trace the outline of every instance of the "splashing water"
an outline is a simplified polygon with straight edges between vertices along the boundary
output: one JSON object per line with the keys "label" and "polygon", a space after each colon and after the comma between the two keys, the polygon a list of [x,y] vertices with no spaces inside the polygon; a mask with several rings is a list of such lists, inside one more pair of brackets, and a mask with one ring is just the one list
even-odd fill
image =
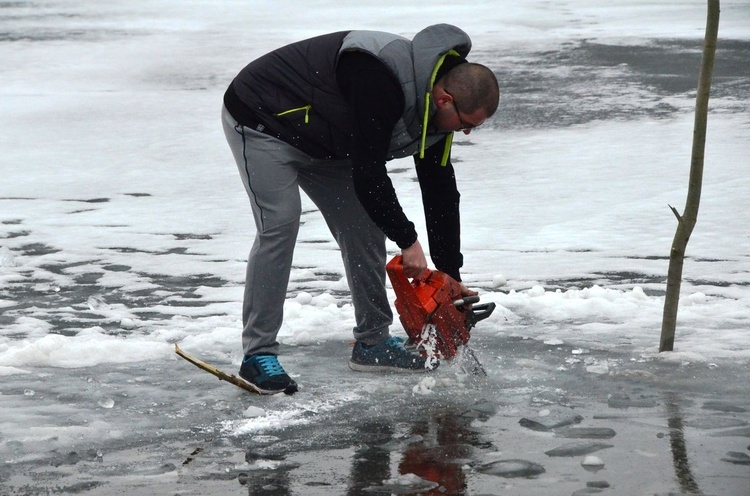
{"label": "splashing water", "polygon": [[419,341],[416,348],[424,350],[427,359],[425,363],[425,368],[431,370],[436,367],[439,361],[439,352],[437,348],[437,327],[433,324],[428,323],[423,326]]}

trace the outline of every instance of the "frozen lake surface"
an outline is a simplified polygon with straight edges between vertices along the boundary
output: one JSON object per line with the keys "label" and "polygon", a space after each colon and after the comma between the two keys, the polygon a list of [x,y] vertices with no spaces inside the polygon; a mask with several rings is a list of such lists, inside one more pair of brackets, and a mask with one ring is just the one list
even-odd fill
{"label": "frozen lake surface", "polygon": [[[329,2],[91,2],[0,2],[0,128],[0,494],[202,494],[348,494],[664,495],[669,494],[747,495],[750,484],[750,335],[750,215],[745,207],[750,186],[750,7],[745,1],[723,1],[709,123],[701,211],[688,250],[674,353],[657,353],[669,249],[676,225],[668,204],[682,210],[687,188],[695,93],[705,19],[704,2],[475,2],[462,6],[438,0],[427,10],[392,2],[362,2],[346,7]],[[494,68],[503,89],[500,111],[484,128],[456,139],[454,157],[462,200],[464,280],[499,308],[473,331],[472,348],[489,374],[485,380],[464,374],[459,360],[428,376],[381,376],[349,371],[353,315],[337,248],[313,204],[306,203],[282,332],[282,363],[302,386],[295,396],[256,397],[215,379],[174,355],[174,343],[233,374],[240,363],[240,310],[245,258],[254,234],[251,214],[219,123],[220,98],[232,77],[250,60],[280,45],[323,32],[353,28],[390,30],[407,36],[436,21],[456,23],[474,38],[473,60]],[[424,233],[418,187],[410,160],[391,162],[389,171],[408,214]]]}
{"label": "frozen lake surface", "polygon": [[[3,386],[3,417],[20,414],[27,429],[5,433],[3,479],[12,494],[42,494],[54,488],[70,494],[481,494],[573,494],[596,483],[608,485],[607,494],[745,494],[750,430],[746,384],[730,382],[729,378],[746,376],[748,367],[731,363],[682,363],[519,338],[483,338],[478,331],[475,348],[489,374],[488,381],[466,377],[457,366],[445,367],[429,377],[352,374],[346,367],[347,342],[336,342],[284,349],[287,368],[302,371],[302,389],[296,396],[256,397],[222,382],[179,359],[69,370],[34,368],[34,377],[11,375]],[[216,360],[216,364],[233,371],[234,363]]]}

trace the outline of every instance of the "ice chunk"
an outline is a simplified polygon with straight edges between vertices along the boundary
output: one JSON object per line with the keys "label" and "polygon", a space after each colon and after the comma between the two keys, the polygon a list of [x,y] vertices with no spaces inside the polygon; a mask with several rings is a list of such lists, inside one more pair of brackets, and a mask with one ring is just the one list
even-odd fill
{"label": "ice chunk", "polygon": [[493,475],[510,478],[527,478],[536,476],[546,472],[543,466],[533,462],[520,459],[506,459],[491,462],[483,465],[478,468],[479,471],[485,474]]}
{"label": "ice chunk", "polygon": [[93,311],[103,311],[110,310],[111,306],[105,302],[103,298],[98,296],[90,296],[87,301],[89,308]]}
{"label": "ice chunk", "polygon": [[711,437],[750,437],[750,427],[741,427],[743,428],[731,429],[724,431],[713,433]]}
{"label": "ice chunk", "polygon": [[604,468],[604,463],[599,457],[592,455],[587,455],[581,463],[584,469],[591,472],[596,472]]}
{"label": "ice chunk", "polygon": [[623,395],[625,396],[614,396],[608,399],[608,405],[610,408],[627,409],[632,407],[637,408],[652,408],[658,405],[657,401],[646,398],[631,399],[630,397]]}
{"label": "ice chunk", "polygon": [[531,297],[539,297],[544,296],[545,292],[545,290],[543,286],[539,285],[535,285],[530,289],[528,291],[528,296]]}
{"label": "ice chunk", "polygon": [[4,246],[0,246],[0,267],[16,267],[17,264],[12,253],[9,248]]}
{"label": "ice chunk", "polygon": [[739,465],[750,465],[750,457],[747,453],[741,452],[727,452],[727,454],[720,460],[724,461]]}
{"label": "ice chunk", "polygon": [[686,424],[692,427],[700,429],[714,429],[734,427],[738,427],[747,425],[747,421],[735,418],[717,417],[704,417],[686,421]]}
{"label": "ice chunk", "polygon": [[725,412],[734,413],[743,413],[748,411],[743,407],[720,401],[708,401],[703,404],[703,409]]}
{"label": "ice chunk", "polygon": [[580,415],[575,415],[573,416],[562,420],[555,424],[551,426],[552,429],[556,429],[562,427],[577,424],[583,421],[583,417]]}
{"label": "ice chunk", "polygon": [[461,415],[465,418],[469,418],[486,419],[496,414],[498,410],[498,405],[490,400],[483,399],[477,401],[471,405],[469,405],[467,410]]}
{"label": "ice chunk", "polygon": [[589,439],[608,439],[613,437],[617,434],[612,428],[598,428],[594,427],[590,428],[576,427],[564,427],[566,428],[555,429],[554,431],[556,436],[566,438]]}
{"label": "ice chunk", "polygon": [[596,363],[586,366],[586,371],[593,374],[603,375],[609,373],[609,367],[607,362],[604,361],[600,363]]}
{"label": "ice chunk", "polygon": [[4,366],[0,366],[0,377],[5,376],[19,374],[30,374],[31,372],[26,370],[14,367]]}
{"label": "ice chunk", "polygon": [[132,330],[136,328],[137,326],[136,321],[130,318],[122,318],[120,322],[120,328],[124,329],[125,330]]}
{"label": "ice chunk", "polygon": [[301,330],[294,332],[292,343],[298,346],[307,346],[312,345],[316,343],[316,341],[310,333],[306,330]]}
{"label": "ice chunk", "polygon": [[520,425],[524,427],[535,431],[542,432],[546,432],[551,431],[551,428],[539,422],[526,418],[522,418],[519,422]]}
{"label": "ice chunk", "polygon": [[701,292],[697,292],[688,296],[680,298],[680,305],[687,306],[705,304],[708,300],[707,295]]}
{"label": "ice chunk", "polygon": [[307,305],[311,304],[313,298],[311,294],[307,292],[301,292],[295,297],[295,301],[296,301],[301,305]]}
{"label": "ice chunk", "polygon": [[378,493],[387,492],[398,495],[403,494],[409,494],[425,492],[436,488],[440,485],[435,482],[423,479],[413,473],[409,473],[383,481],[382,486],[367,486],[363,491]]}
{"label": "ice chunk", "polygon": [[[580,423],[583,419],[583,417],[579,415],[574,416],[566,419],[564,419],[553,425],[549,426],[527,418],[522,418],[519,422],[520,425],[529,429],[542,432],[546,432],[563,427]],[[546,415],[549,415],[548,410]]]}
{"label": "ice chunk", "polygon": [[427,395],[431,394],[436,383],[436,379],[433,377],[424,377],[418,384],[414,386],[412,390],[414,394]]}
{"label": "ice chunk", "polygon": [[266,414],[265,410],[259,407],[254,406],[250,406],[243,412],[243,416],[247,418],[253,418],[265,416]]}
{"label": "ice chunk", "polygon": [[613,445],[605,443],[584,441],[582,442],[569,443],[545,452],[549,457],[565,457],[586,455],[594,452],[613,447]]}
{"label": "ice chunk", "polygon": [[602,492],[602,490],[598,488],[587,487],[573,492],[570,496],[583,496],[593,494],[598,494]]}

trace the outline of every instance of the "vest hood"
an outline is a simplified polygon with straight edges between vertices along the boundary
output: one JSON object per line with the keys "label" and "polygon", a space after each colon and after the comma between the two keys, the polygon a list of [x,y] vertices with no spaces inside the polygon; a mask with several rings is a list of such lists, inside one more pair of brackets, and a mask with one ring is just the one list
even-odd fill
{"label": "vest hood", "polygon": [[412,49],[416,80],[418,111],[421,116],[425,111],[425,96],[432,88],[436,66],[441,57],[451,50],[455,50],[459,55],[465,58],[471,49],[471,41],[467,33],[455,26],[448,24],[438,24],[426,27],[415,35],[412,42]]}

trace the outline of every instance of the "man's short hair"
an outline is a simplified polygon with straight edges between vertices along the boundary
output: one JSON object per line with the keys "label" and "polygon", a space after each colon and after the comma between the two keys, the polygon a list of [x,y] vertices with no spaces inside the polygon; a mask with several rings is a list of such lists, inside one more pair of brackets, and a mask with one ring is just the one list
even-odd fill
{"label": "man's short hair", "polygon": [[471,114],[482,107],[490,118],[496,111],[499,103],[499,85],[496,77],[492,71],[484,65],[468,62],[456,66],[443,76],[439,82],[447,92],[451,94],[460,106],[462,111]]}

